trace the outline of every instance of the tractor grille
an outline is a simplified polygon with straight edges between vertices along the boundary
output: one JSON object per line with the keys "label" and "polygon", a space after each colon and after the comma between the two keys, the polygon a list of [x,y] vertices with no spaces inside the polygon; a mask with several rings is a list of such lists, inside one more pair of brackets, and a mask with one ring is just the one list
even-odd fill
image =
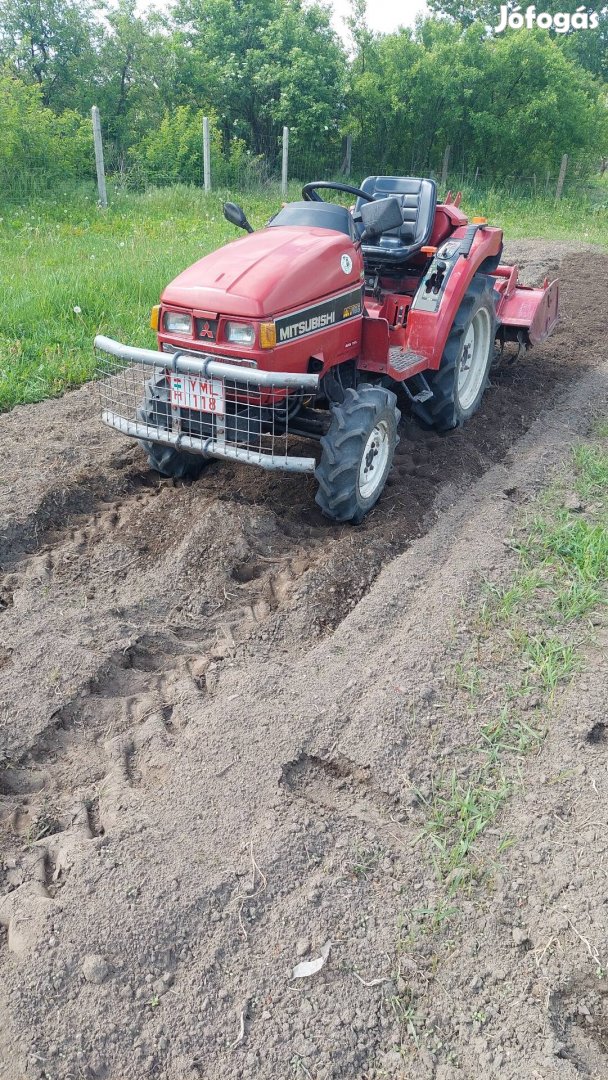
{"label": "tractor grille", "polygon": [[262,372],[215,357],[178,352],[171,355],[123,346],[109,339],[97,338],[96,353],[103,421],[126,435],[168,445],[187,452],[238,460],[268,468],[283,468],[293,471],[314,471],[315,459],[290,455],[290,422],[316,387],[317,376]]}

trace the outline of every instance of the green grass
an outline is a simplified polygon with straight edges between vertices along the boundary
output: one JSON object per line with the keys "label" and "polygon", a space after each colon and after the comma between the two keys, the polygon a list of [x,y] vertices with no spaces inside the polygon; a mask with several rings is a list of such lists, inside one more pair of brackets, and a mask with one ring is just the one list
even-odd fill
{"label": "green grass", "polygon": [[[3,303],[0,325],[0,411],[58,394],[93,377],[92,339],[99,331],[136,345],[153,346],[154,336],[148,327],[150,309],[166,283],[189,264],[239,234],[222,216],[221,205],[225,197],[241,201],[254,227],[261,226],[282,202],[278,193],[214,192],[207,196],[199,189],[179,186],[140,193],[111,192],[108,211],[98,209],[93,188],[70,190],[30,202],[0,206],[0,250]],[[481,213],[504,228],[506,237],[534,236],[594,242],[608,247],[608,218],[603,201],[575,198],[563,199],[556,208],[551,198],[528,199],[491,189],[466,189],[462,207],[472,214]],[[300,197],[297,183],[289,191],[290,199]]]}
{"label": "green grass", "polygon": [[368,879],[374,875],[378,868],[384,855],[383,849],[377,844],[367,844],[360,842],[355,845],[355,856],[352,869],[353,873],[356,878]]}
{"label": "green grass", "polygon": [[553,195],[544,193],[534,196],[514,189],[510,192],[497,187],[462,185],[456,180],[448,182],[454,192],[462,188],[464,209],[472,215],[486,216],[490,223],[504,229],[506,240],[533,237],[593,244],[608,248],[608,182],[598,179],[578,189],[574,188],[556,204]]}
{"label": "green grass", "polygon": [[[605,498],[608,491],[608,454],[604,448],[600,446],[582,444],[574,449],[574,462],[576,473],[575,487],[582,498],[587,499],[598,497]],[[604,438],[608,438],[608,424],[597,424],[597,435]]]}
{"label": "green grass", "polygon": [[559,578],[577,578],[586,582],[597,582],[605,575],[608,564],[608,534],[604,521],[595,521],[561,510],[551,517],[537,517],[523,551],[526,560],[535,559]]}
{"label": "green grass", "polygon": [[[601,621],[606,609],[608,573],[608,448],[600,440],[608,438],[608,424],[595,424],[591,440],[572,448],[571,466],[535,502],[509,545],[519,560],[506,583],[487,582],[480,597],[476,640],[463,647],[464,655],[454,664],[451,685],[467,695],[473,718],[481,711],[480,725],[465,753],[474,757],[475,765],[435,776],[430,794],[418,794],[425,820],[418,840],[427,840],[435,869],[449,896],[482,877],[485,862],[480,840],[509,797],[518,789],[520,760],[542,745],[556,692],[584,667],[584,647],[593,637],[593,622]],[[498,856],[515,842],[511,836],[500,837]],[[480,706],[481,687],[487,696]]]}
{"label": "green grass", "polygon": [[537,678],[545,691],[552,694],[560,683],[566,682],[575,671],[580,669],[580,662],[575,645],[562,642],[559,638],[541,633],[532,634],[524,629],[516,628],[509,632],[526,665]]}
{"label": "green grass", "polygon": [[491,614],[496,618],[502,621],[509,621],[517,611],[522,610],[543,584],[543,580],[538,570],[534,569],[529,572],[519,574],[506,586],[488,585],[487,590],[491,605]]}
{"label": "green grass", "polygon": [[[149,326],[149,312],[166,283],[186,266],[237,235],[238,231],[223,218],[221,193],[206,196],[196,189],[182,187],[153,191],[146,195],[114,195],[108,212],[100,211],[93,197],[85,195],[52,203],[41,201],[0,210],[0,250],[3,302],[0,330],[0,410],[52,396],[91,378],[94,372],[93,337],[101,332],[139,346],[154,347],[155,337]],[[248,196],[246,209],[254,226],[261,226],[280,205],[280,198]]]}
{"label": "green grass", "polygon": [[[559,668],[572,670],[569,649],[563,648],[561,657],[557,642],[536,634],[530,635],[521,620],[532,611],[541,622],[555,624],[566,623],[598,612],[606,603],[606,586],[608,578],[608,452],[602,444],[585,443],[573,448],[573,490],[581,500],[579,505],[569,509],[563,484],[552,485],[539,500],[533,512],[528,518],[523,535],[513,541],[511,546],[518,553],[521,565],[506,585],[488,584],[481,618],[486,627],[495,621],[508,624],[523,653],[541,676],[544,685],[552,684]],[[604,429],[600,424],[597,429],[599,439]]]}
{"label": "green grass", "polygon": [[483,676],[481,671],[475,663],[471,662],[459,661],[454,666],[454,670],[453,674],[455,686],[459,689],[468,692],[472,698],[477,697],[481,691],[483,682]]}
{"label": "green grass", "polygon": [[491,719],[481,726],[480,739],[478,746],[486,756],[488,766],[497,765],[506,754],[524,755],[539,745],[543,737],[543,732],[520,716],[516,715],[508,705],[504,705],[497,717]]}
{"label": "green grass", "polygon": [[455,771],[435,779],[431,797],[419,796],[426,813],[426,820],[422,834],[430,839],[434,852],[434,861],[439,878],[447,879],[453,892],[473,873],[472,859],[477,840],[496,816],[500,808],[511,793],[512,785],[502,771],[483,766],[470,778],[459,777]]}

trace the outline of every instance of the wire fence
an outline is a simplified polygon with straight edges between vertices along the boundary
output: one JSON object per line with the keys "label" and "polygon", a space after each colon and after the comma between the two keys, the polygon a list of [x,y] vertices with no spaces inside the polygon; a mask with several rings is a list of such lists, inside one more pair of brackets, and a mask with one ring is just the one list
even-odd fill
{"label": "wire fence", "polygon": [[[320,144],[314,145],[292,132],[256,138],[255,146],[247,146],[242,139],[224,139],[217,130],[210,130],[206,168],[202,125],[199,118],[175,140],[173,132],[157,131],[127,155],[108,142],[103,148],[104,166],[109,193],[144,192],[179,184],[220,192],[286,196],[307,181],[326,179],[358,186],[365,176],[377,174],[434,177],[441,197],[449,187],[492,189],[523,198],[585,196],[598,197],[597,180],[607,166],[601,159],[563,159],[552,168],[532,173],[494,173],[481,163],[470,160],[447,146],[437,161],[420,160],[406,152],[394,153],[389,147],[372,160],[368,150],[355,139],[332,133]],[[60,169],[58,155],[54,162],[42,163],[38,160],[8,174],[0,173],[0,200],[7,202],[65,195],[75,186],[97,182],[92,136],[79,159]]]}

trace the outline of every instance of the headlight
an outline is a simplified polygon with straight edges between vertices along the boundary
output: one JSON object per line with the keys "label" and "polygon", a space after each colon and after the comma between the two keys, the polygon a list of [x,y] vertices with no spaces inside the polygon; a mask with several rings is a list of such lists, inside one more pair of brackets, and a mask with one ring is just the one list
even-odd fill
{"label": "headlight", "polygon": [[232,343],[240,345],[249,346],[253,345],[255,340],[255,333],[253,325],[249,324],[234,322],[226,322],[226,340]]}
{"label": "headlight", "polygon": [[172,333],[187,334],[192,334],[192,319],[191,315],[184,313],[172,311],[165,311],[163,320],[165,330]]}

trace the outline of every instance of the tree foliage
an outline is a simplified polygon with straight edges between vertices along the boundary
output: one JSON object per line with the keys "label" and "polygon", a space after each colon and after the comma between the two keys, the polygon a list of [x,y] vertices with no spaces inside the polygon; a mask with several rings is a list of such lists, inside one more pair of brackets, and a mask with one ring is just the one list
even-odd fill
{"label": "tree foliage", "polygon": [[179,0],[173,15],[178,76],[178,92],[183,99],[198,104],[205,101],[213,103],[226,144],[234,137],[245,138],[253,153],[265,152],[284,124],[290,125],[294,136],[321,142],[326,132],[339,131],[346,79],[346,54],[330,25],[329,12],[316,3],[305,5],[298,0]]}
{"label": "tree foliage", "polygon": [[2,134],[0,141],[0,186],[17,187],[26,192],[30,184],[51,183],[69,177],[85,177],[93,174],[94,168],[91,156],[91,144],[90,125],[74,110],[66,110],[57,115],[43,104],[40,86],[28,85],[11,74],[0,77],[0,130]]}
{"label": "tree foliage", "polygon": [[100,42],[100,29],[95,19],[92,0],[0,0],[0,64],[4,61],[27,83],[33,83],[40,88],[43,103],[59,111],[65,108],[83,108],[89,99],[87,93],[83,102],[83,91],[96,68],[97,52]]}
{"label": "tree foliage", "polygon": [[[555,172],[563,153],[580,162],[608,156],[606,68],[608,14],[595,30],[561,33],[538,29],[492,31],[498,7],[485,0],[468,5],[459,0],[428,0],[435,13],[419,21],[416,27],[381,36],[371,32],[366,19],[366,0],[351,0],[350,48],[335,34],[327,7],[315,0],[176,0],[169,16],[143,12],[136,0],[115,0],[106,8],[103,0],[0,0],[0,71],[5,71],[0,108],[4,145],[0,147],[1,169],[45,169],[83,175],[93,167],[89,116],[92,103],[100,105],[109,168],[132,169],[158,181],[201,179],[201,116],[210,116],[214,175],[230,177],[239,166],[279,158],[282,126],[289,126],[292,161],[304,149],[321,174],[338,170],[343,136],[352,135],[354,171],[426,172],[439,169],[446,144],[452,146],[452,161],[467,170],[481,169],[495,176]],[[576,11],[576,0],[546,0],[543,11]]]}
{"label": "tree foliage", "polygon": [[[202,146],[201,137],[204,111],[190,106],[179,106],[165,113],[160,124],[147,133],[134,151],[133,159],[145,177],[161,183],[174,182],[201,184],[203,177]],[[210,118],[210,146],[212,175],[216,184],[227,182],[235,175],[242,174],[245,164],[251,167],[252,156],[243,139],[232,138],[228,155],[224,151],[222,135],[216,116],[212,114]]]}
{"label": "tree foliage", "polygon": [[[581,4],[579,0],[543,0],[542,4],[531,6],[535,13],[541,12],[560,16],[560,29],[552,28],[545,32],[562,47],[566,55],[573,59],[594,76],[604,80],[608,79],[608,5],[600,3]],[[428,0],[428,7],[434,14],[445,17],[465,30],[476,22],[493,31],[499,26],[499,11],[502,3],[497,0],[476,0],[472,3],[467,3],[463,0]],[[597,27],[589,26],[583,29],[569,23],[567,29],[562,28],[563,16],[572,16],[576,13],[589,16],[593,13],[598,23]],[[504,0],[504,5],[510,13],[517,11],[525,15],[528,5],[524,3],[519,4],[514,0]],[[514,31],[506,30],[507,35]]]}
{"label": "tree foliage", "polygon": [[527,174],[557,167],[564,152],[577,159],[608,141],[607,113],[596,83],[543,31],[523,31],[489,39],[478,23],[465,30],[450,22],[428,19],[415,37],[409,30],[376,39],[366,46],[365,63],[357,56],[351,73],[350,122],[357,147],[366,146],[365,161],[378,160],[378,168],[391,169],[400,163],[414,173],[438,168],[446,144],[452,147],[452,158],[469,169],[479,168],[493,174]]}

